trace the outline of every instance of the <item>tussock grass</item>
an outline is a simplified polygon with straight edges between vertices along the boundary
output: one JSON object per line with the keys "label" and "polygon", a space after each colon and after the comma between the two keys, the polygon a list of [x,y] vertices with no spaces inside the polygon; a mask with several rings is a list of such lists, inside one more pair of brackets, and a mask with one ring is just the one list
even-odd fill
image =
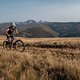
{"label": "tussock grass", "polygon": [[65,48],[73,48],[71,49],[79,48],[80,50],[80,40],[79,42],[75,41],[77,42],[73,41],[52,41],[48,40],[50,41],[40,42],[36,42],[32,44],[32,46],[45,48],[62,48],[60,49]]}
{"label": "tussock grass", "polygon": [[[37,54],[38,52],[34,54],[33,52],[31,53],[26,52],[22,53],[14,51],[0,50],[0,76],[1,78],[4,77],[4,80],[80,80],[80,67],[78,66],[80,66],[79,62],[80,64],[80,59],[76,60],[75,58],[73,59],[65,58],[61,55],[57,56],[52,54],[56,54],[54,53],[56,52],[52,53],[48,51],[46,52],[45,50],[41,49],[40,52],[42,53],[38,54]],[[45,51],[44,53],[42,52]]]}
{"label": "tussock grass", "polygon": [[[45,41],[44,43],[42,38],[41,41],[36,41],[36,42],[34,41],[29,43],[29,44],[34,45],[45,45],[45,44],[49,45],[53,45],[54,43],[58,45],[60,44],[61,45],[67,45],[68,43],[69,46],[65,48],[66,47],[62,48],[56,48],[58,47],[54,48],[47,47],[41,48],[43,47],[38,47],[30,46],[26,47],[26,49],[23,53],[15,51],[16,50],[5,50],[1,48],[0,49],[0,79],[7,80],[80,80],[80,66],[79,68],[80,64],[80,50],[78,46],[80,41],[78,40],[80,39],[76,40],[75,39],[71,41],[70,39],[64,40],[66,39],[57,39],[45,40]],[[68,47],[72,45],[74,46],[77,45],[77,47],[75,48],[70,47],[72,48]],[[70,42],[71,45],[69,45]]]}

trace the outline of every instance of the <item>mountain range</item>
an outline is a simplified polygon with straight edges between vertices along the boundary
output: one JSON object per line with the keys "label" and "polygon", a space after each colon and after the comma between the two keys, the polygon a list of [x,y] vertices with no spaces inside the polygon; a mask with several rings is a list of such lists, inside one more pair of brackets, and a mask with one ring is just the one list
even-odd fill
{"label": "mountain range", "polygon": [[[28,20],[24,22],[15,22],[17,26],[16,26],[18,30],[19,34],[17,36],[23,37],[36,38],[47,38],[52,37],[50,38],[55,37],[80,37],[80,22],[55,22],[41,21],[41,20],[38,22],[37,22],[33,20]],[[5,35],[5,32],[6,30],[10,25],[9,21],[7,24],[7,22],[5,23],[0,23],[0,35]]]}

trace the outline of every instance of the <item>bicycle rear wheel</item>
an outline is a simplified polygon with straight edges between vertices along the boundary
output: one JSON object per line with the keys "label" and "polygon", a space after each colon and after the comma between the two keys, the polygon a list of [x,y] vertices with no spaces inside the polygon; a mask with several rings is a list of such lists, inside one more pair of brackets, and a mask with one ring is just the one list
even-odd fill
{"label": "bicycle rear wheel", "polygon": [[11,43],[7,42],[9,41],[4,41],[3,44],[3,48],[6,49],[11,49]]}
{"label": "bicycle rear wheel", "polygon": [[14,42],[15,46],[15,49],[18,51],[23,52],[25,50],[25,46],[23,42],[20,40],[18,40]]}

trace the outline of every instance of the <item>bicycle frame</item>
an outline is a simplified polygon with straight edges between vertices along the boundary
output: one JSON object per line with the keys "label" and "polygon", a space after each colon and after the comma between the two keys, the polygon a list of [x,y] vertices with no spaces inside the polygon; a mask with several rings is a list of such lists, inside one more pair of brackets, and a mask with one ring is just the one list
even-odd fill
{"label": "bicycle frame", "polygon": [[10,38],[9,37],[8,42],[13,42],[13,40],[14,39]]}
{"label": "bicycle frame", "polygon": [[18,39],[14,38],[8,37],[10,38],[6,40],[9,42],[15,43],[14,42]]}

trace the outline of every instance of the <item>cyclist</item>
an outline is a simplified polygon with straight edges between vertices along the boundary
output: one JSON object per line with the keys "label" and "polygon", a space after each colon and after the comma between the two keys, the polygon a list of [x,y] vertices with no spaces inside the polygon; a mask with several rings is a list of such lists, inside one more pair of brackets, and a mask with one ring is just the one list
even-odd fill
{"label": "cyclist", "polygon": [[18,32],[16,28],[16,24],[11,22],[11,24],[6,31],[6,36],[8,41],[10,37],[12,42],[14,40],[14,36],[13,35],[15,31],[17,35],[18,33]]}

